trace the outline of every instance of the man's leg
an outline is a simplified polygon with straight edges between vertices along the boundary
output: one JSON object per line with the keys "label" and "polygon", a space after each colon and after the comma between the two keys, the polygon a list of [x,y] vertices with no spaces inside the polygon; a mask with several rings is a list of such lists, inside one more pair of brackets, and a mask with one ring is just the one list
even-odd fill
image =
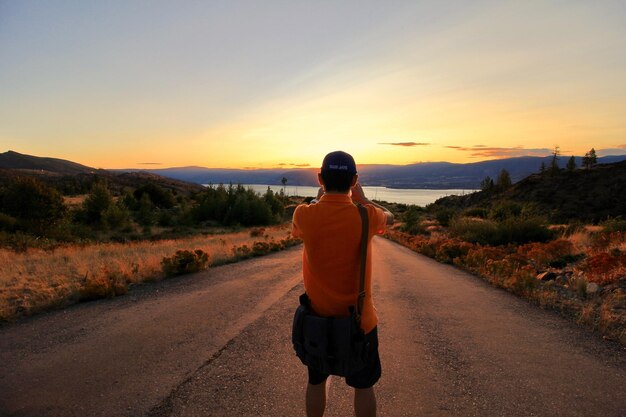
{"label": "man's leg", "polygon": [[322,417],[324,413],[326,404],[326,393],[327,379],[321,383],[314,385],[310,383],[307,384],[306,395],[306,413],[307,417]]}
{"label": "man's leg", "polygon": [[373,387],[363,389],[355,388],[354,404],[356,417],[376,417],[376,400],[374,391]]}

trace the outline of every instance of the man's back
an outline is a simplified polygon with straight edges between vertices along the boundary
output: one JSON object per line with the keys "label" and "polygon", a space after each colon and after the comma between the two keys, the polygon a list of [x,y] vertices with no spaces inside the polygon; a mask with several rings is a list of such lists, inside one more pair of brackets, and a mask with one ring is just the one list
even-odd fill
{"label": "man's back", "polygon": [[[325,194],[318,203],[298,206],[293,217],[293,235],[304,239],[303,266],[304,285],[315,312],[323,316],[341,317],[349,315],[349,306],[355,306],[358,289],[360,258],[361,220],[357,209],[348,194]],[[362,316],[362,326],[366,334],[376,326],[377,319],[371,296],[371,256],[367,256],[366,273],[366,294]],[[368,234],[371,238],[374,234],[383,232],[386,218],[382,210],[368,204],[369,226]]]}

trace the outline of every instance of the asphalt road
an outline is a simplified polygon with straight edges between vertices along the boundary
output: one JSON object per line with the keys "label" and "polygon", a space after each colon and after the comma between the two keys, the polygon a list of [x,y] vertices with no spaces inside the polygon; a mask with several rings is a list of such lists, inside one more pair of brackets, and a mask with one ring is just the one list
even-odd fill
{"label": "asphalt road", "polygon": [[[302,287],[300,276],[301,247],[280,253],[140,287],[120,298],[89,303],[0,327],[0,416],[302,416],[306,372],[291,350],[290,323]],[[542,310],[457,269],[437,263],[383,239],[374,238],[374,296],[380,319],[379,330],[383,375],[377,387],[380,416],[626,416],[626,350],[548,311]],[[327,416],[352,416],[352,393],[340,378],[331,379]]]}

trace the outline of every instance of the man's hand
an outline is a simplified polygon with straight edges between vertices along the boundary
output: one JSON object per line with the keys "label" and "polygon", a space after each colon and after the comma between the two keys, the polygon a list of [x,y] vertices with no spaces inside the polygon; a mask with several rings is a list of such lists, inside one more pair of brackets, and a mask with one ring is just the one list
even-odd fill
{"label": "man's hand", "polygon": [[351,189],[351,198],[354,203],[358,203],[363,205],[368,204],[374,205],[376,207],[382,209],[386,216],[387,222],[386,220],[387,225],[392,225],[394,221],[394,217],[392,213],[385,207],[371,201],[365,196],[364,191],[359,183],[356,183]]}
{"label": "man's hand", "polygon": [[357,182],[351,189],[351,197],[353,202],[363,204],[367,204],[371,202],[366,198],[366,197],[360,183]]}

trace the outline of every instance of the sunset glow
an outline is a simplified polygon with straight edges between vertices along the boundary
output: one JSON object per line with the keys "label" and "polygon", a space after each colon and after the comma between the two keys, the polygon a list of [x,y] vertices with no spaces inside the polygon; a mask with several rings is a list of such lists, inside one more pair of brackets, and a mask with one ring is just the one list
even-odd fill
{"label": "sunset glow", "polygon": [[468,162],[523,155],[547,156],[557,144],[564,155],[582,155],[593,146],[601,155],[626,153],[626,7],[623,2],[409,2],[188,2],[47,2],[2,2],[0,6],[0,150],[69,159],[90,166],[109,168],[197,166],[243,168],[296,167],[317,166],[325,153],[339,148],[352,153],[358,163],[405,164],[426,161]]}

